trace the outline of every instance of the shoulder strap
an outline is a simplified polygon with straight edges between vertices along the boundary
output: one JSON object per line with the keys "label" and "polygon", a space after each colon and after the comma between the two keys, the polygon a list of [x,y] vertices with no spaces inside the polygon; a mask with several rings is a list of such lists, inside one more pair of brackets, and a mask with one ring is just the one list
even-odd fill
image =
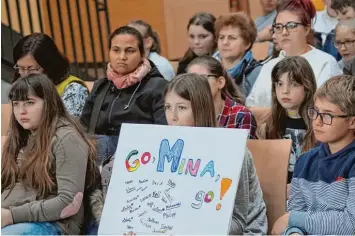
{"label": "shoulder strap", "polygon": [[[108,90],[110,86],[110,82],[104,84],[101,92],[96,96],[93,107],[90,119],[89,128],[89,134],[94,134],[97,122],[99,115],[100,110],[105,97]],[[98,85],[97,90],[98,88],[101,85]]]}

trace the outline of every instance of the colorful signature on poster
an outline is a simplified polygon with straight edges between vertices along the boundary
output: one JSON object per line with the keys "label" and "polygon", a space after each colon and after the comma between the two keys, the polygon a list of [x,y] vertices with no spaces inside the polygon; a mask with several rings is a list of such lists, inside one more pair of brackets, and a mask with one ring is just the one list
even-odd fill
{"label": "colorful signature on poster", "polygon": [[[155,180],[143,179],[135,183],[131,180],[124,182],[127,184],[126,193],[130,195],[127,201],[127,205],[122,208],[120,212],[126,212],[130,215],[122,219],[122,223],[126,223],[127,231],[132,229],[131,224],[135,218],[146,228],[150,230],[154,233],[165,233],[172,230],[173,226],[162,223],[156,218],[149,216],[151,214],[146,210],[140,211],[142,204],[146,204],[151,213],[162,215],[164,219],[172,219],[176,217],[176,209],[180,208],[183,203],[176,200],[171,191],[176,188],[176,184],[171,179],[167,180]],[[156,165],[156,171],[159,172],[169,171],[178,175],[188,175],[192,177],[197,177],[204,178],[208,177],[215,182],[220,181],[220,187],[219,200],[222,201],[225,195],[232,184],[232,180],[228,178],[222,178],[216,173],[213,159],[205,163],[198,159],[186,158],[182,157],[184,146],[184,140],[178,139],[171,148],[168,139],[161,140],[159,151],[159,157],[155,158],[150,152],[146,151],[141,153],[137,150],[130,151],[125,160],[125,165],[128,172],[135,172],[140,168],[150,163]],[[195,196],[191,196],[192,200],[191,207],[195,209],[200,209],[205,204],[210,204],[215,198],[217,194],[212,191],[199,190]],[[216,204],[216,210],[220,210],[222,206],[220,202]],[[170,169],[166,167],[166,163],[170,163]]]}

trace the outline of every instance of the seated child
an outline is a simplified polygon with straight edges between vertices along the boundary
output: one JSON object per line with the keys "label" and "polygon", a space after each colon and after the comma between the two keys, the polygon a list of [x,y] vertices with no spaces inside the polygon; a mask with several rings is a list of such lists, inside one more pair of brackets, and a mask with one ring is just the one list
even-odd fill
{"label": "seated child", "polygon": [[85,221],[84,217],[88,216],[90,212],[84,211],[84,204],[87,200],[91,189],[95,186],[98,174],[95,164],[96,153],[95,144],[85,134],[81,126],[70,116],[57,92],[54,84],[43,73],[18,79],[12,86],[9,92],[9,99],[12,105],[12,111],[9,134],[3,147],[1,162],[1,235],[58,235],[65,234],[76,235],[82,232]]}
{"label": "seated child", "polygon": [[315,136],[320,145],[304,154],[297,160],[291,185],[291,193],[289,201],[288,211],[285,215],[278,219],[273,228],[272,233],[289,235],[295,233],[299,234],[320,235],[347,235],[354,234],[355,230],[355,77],[346,75],[330,78],[315,94],[315,102],[314,107],[309,108],[308,113],[309,117],[313,120],[312,124]]}
{"label": "seated child", "polygon": [[314,147],[315,141],[311,126],[311,120],[307,115],[307,109],[313,105],[313,96],[316,90],[316,80],[312,68],[306,59],[302,57],[296,56],[286,58],[276,64],[271,74],[272,80],[272,110],[271,115],[267,118],[265,123],[261,125],[258,131],[259,138],[270,139],[292,139],[292,146],[288,171],[288,183],[292,182],[291,181],[296,161],[302,153]]}
{"label": "seated child", "polygon": [[[208,79],[204,76],[195,74],[181,74],[173,79],[166,88],[164,93],[165,109],[167,120],[169,125],[182,126],[209,127],[218,127],[211,90]],[[263,195],[253,162],[253,159],[250,150],[246,149],[234,206],[232,219],[230,225],[230,235],[253,234],[267,234],[267,228],[266,207],[263,199]]]}

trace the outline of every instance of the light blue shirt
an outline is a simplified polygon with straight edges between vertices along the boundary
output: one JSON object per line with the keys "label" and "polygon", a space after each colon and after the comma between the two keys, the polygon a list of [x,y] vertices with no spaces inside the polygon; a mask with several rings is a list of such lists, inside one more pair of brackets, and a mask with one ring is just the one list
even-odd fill
{"label": "light blue shirt", "polygon": [[265,16],[261,16],[256,19],[255,22],[257,29],[258,34],[260,32],[266,27],[273,24],[275,18],[277,13],[275,9],[274,11]]}
{"label": "light blue shirt", "polygon": [[157,53],[155,52],[151,52],[149,55],[148,59],[152,61],[157,67],[159,71],[163,76],[166,80],[170,81],[175,75],[174,69],[173,68],[171,64],[166,58],[161,56]]}

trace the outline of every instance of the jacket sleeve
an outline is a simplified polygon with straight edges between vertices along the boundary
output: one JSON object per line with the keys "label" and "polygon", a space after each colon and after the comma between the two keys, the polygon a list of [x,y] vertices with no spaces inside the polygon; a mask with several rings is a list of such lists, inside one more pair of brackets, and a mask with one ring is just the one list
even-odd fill
{"label": "jacket sleeve", "polygon": [[[341,211],[334,210],[320,211],[315,212],[311,211],[306,212],[301,210],[295,207],[291,208],[289,219],[289,227],[298,227],[308,233],[306,234],[313,235],[315,234],[320,235],[350,235],[354,234],[355,230],[355,166],[353,166],[349,174],[349,181],[348,188],[349,192],[347,200],[346,207]],[[291,190],[291,196],[292,194],[292,188],[293,192],[298,191],[292,185]],[[334,193],[334,198],[336,198],[336,193]],[[293,202],[293,206],[296,204]]]}
{"label": "jacket sleeve", "polygon": [[163,95],[166,84],[167,86],[167,81],[164,79],[160,79],[159,77],[159,80],[156,85],[152,92],[153,94],[152,105],[152,109],[154,121],[154,124],[161,124],[166,125],[167,123],[164,106],[164,99]]}
{"label": "jacket sleeve", "polygon": [[99,81],[95,82],[93,88],[91,92],[87,98],[85,104],[81,113],[80,120],[81,123],[84,127],[86,131],[88,131],[91,117],[96,96],[98,91],[98,87],[101,83],[102,80],[97,80]]}
{"label": "jacket sleeve", "polygon": [[[14,223],[31,222],[56,221],[61,219],[62,210],[73,203],[74,197],[79,193],[84,193],[86,171],[88,156],[88,145],[75,132],[69,132],[62,139],[53,144],[54,146],[52,151],[55,157],[56,174],[57,194],[54,198],[35,201],[21,205],[23,206],[10,207]],[[79,211],[82,203],[80,203],[80,207],[78,207],[76,213],[71,214],[74,215]]]}

